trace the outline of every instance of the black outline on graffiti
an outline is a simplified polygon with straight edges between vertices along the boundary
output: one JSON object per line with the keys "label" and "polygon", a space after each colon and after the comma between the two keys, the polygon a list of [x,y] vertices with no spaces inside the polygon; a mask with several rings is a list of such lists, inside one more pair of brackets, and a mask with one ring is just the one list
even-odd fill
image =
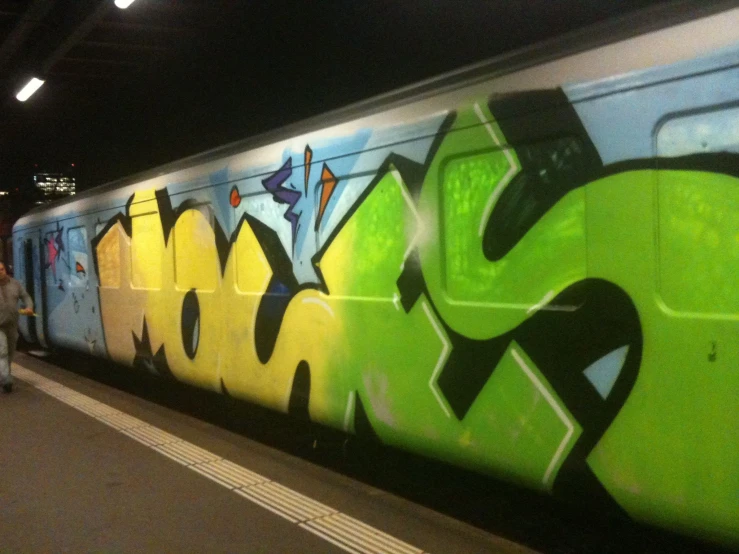
{"label": "black outline on graffiti", "polygon": [[[412,250],[397,281],[402,307],[408,313],[422,296],[451,341],[452,349],[436,383],[457,419],[463,420],[513,341],[520,345],[582,428],[582,432],[556,474],[553,487],[556,494],[567,495],[578,488],[616,504],[586,463],[588,456],[622,408],[637,379],[642,355],[642,331],[638,312],[629,296],[615,284],[597,279],[585,279],[568,287],[514,329],[485,341],[468,339],[447,325],[433,301],[422,274],[418,250]],[[531,148],[527,155],[519,156],[522,169],[503,190],[485,225],[482,249],[487,258],[494,261],[505,256],[544,214],[568,192],[604,176],[634,169],[675,169],[709,171],[739,176],[739,155],[724,153],[625,161],[605,167],[581,121],[561,89],[490,98],[488,107],[512,148]],[[320,261],[336,237],[388,172],[398,169],[414,202],[418,203],[424,180],[442,143],[449,138],[458,114],[451,111],[442,123],[422,164],[391,152],[377,170],[374,177],[310,260],[320,282],[299,284],[294,275],[291,258],[273,229],[244,212],[229,238],[215,216],[212,222],[222,275],[244,222],[250,226],[263,250],[273,274],[258,307],[254,336],[259,361],[266,364],[271,358],[288,304],[300,290],[311,289],[330,294],[320,269]],[[544,197],[535,197],[541,187],[540,162],[534,149],[547,141],[556,146],[563,137],[574,137],[584,151],[575,172],[564,171],[553,177],[555,184]],[[603,398],[581,372],[591,363],[625,345],[630,348],[610,394]],[[199,204],[186,200],[174,210],[166,187],[155,191],[166,245],[179,216]],[[310,369],[304,360],[296,369],[290,403],[292,410],[307,415],[310,390]],[[152,356],[145,317],[141,340],[132,332],[137,354],[133,360],[142,363],[158,358],[166,363],[164,345]],[[355,432],[378,438],[357,389],[354,417]],[[131,237],[130,197],[125,213],[114,217],[92,241],[94,266],[98,273],[97,244],[118,220]],[[563,314],[546,308],[564,304],[577,307],[572,313]],[[533,209],[521,211],[517,204],[534,199]],[[513,222],[505,214],[526,213]],[[220,388],[227,394],[224,382]]]}

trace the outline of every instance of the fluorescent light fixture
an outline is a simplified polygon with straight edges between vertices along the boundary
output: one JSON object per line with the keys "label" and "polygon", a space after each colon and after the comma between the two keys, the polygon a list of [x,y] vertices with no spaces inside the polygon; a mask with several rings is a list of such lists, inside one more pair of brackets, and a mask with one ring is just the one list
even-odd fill
{"label": "fluorescent light fixture", "polygon": [[24,102],[40,88],[44,83],[44,81],[34,77],[30,80],[16,96],[17,100]]}
{"label": "fluorescent light fixture", "polygon": [[118,8],[123,9],[125,9],[131,5],[135,0],[115,0],[115,4]]}

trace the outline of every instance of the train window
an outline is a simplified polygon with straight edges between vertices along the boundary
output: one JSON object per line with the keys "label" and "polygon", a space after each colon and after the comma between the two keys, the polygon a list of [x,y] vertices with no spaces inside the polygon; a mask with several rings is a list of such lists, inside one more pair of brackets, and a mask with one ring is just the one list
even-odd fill
{"label": "train window", "polygon": [[70,277],[70,286],[77,287],[85,286],[88,282],[89,261],[87,243],[87,235],[85,227],[77,227],[68,229],[67,238],[68,262]]}
{"label": "train window", "polygon": [[[52,286],[57,285],[57,279],[60,268],[58,265],[60,261],[63,248],[61,231],[53,231],[45,233],[42,249],[43,251],[45,280],[47,285]],[[61,277],[58,281],[61,284]]]}
{"label": "train window", "polygon": [[175,276],[176,287],[181,290],[196,289],[200,292],[211,292],[216,289],[218,280],[218,256],[214,246],[215,242],[213,229],[214,219],[213,209],[209,205],[203,204],[191,208],[182,213],[178,218],[174,228],[173,237]]}
{"label": "train window", "polygon": [[161,289],[162,283],[162,251],[161,247],[162,237],[161,221],[157,212],[150,212],[134,216],[131,219],[134,239],[131,244],[131,288],[155,290]]}
{"label": "train window", "polygon": [[233,253],[235,269],[236,287],[239,292],[247,294],[262,294],[266,292],[269,281],[272,275],[272,271],[263,250],[250,225],[244,222],[240,229],[239,235],[233,246]]}
{"label": "train window", "polygon": [[[358,204],[331,242],[320,260],[321,279],[326,283],[333,297],[362,301],[398,302],[398,281],[406,266],[415,268],[417,264],[414,251],[422,237],[423,225],[403,176],[400,172],[393,169],[385,174],[368,192],[363,201]],[[339,177],[350,188],[366,185],[366,175],[350,175]]]}
{"label": "train window", "polygon": [[106,224],[98,224],[96,227],[96,235],[99,239],[95,247],[96,252],[97,268],[101,288],[119,288],[121,279],[121,233],[114,227],[102,237],[99,236]]}
{"label": "train window", "polygon": [[657,134],[657,143],[658,155],[664,157],[672,157],[695,154],[723,152],[728,151],[739,153],[739,136],[736,131],[739,127],[739,106],[733,108],[687,114],[669,118],[660,125]]}
{"label": "train window", "polygon": [[731,176],[734,154],[739,153],[739,107],[724,108],[689,114],[680,114],[663,122],[656,132],[657,167],[666,169],[658,173],[658,225],[659,289],[661,298],[670,308],[683,313],[721,314],[732,315],[739,313],[739,289],[735,285],[739,267],[739,242],[736,237],[739,226],[739,204],[736,193],[736,177]]}
{"label": "train window", "polygon": [[448,301],[480,306],[515,308],[535,306],[585,271],[586,259],[584,194],[582,189],[571,191],[577,184],[583,149],[577,138],[567,137],[546,141],[461,154],[446,159],[442,168],[443,180],[440,211],[441,222],[442,280]]}

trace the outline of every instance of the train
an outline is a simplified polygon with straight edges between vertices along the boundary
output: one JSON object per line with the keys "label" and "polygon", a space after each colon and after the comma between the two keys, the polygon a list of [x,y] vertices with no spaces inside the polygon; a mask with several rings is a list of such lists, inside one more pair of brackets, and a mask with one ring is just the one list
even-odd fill
{"label": "train", "polygon": [[563,498],[592,503],[651,525],[736,548],[739,540],[739,7],[726,3],[657,8],[520,50],[395,92],[101,186],[29,212],[13,228],[14,272],[35,300],[38,318],[24,318],[19,329],[26,340],[48,348],[72,349],[266,407]]}

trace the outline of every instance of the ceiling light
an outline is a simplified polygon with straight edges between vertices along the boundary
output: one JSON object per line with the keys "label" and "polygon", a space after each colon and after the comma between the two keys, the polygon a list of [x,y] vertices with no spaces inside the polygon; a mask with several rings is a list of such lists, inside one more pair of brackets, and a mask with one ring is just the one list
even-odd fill
{"label": "ceiling light", "polygon": [[24,102],[41,87],[44,83],[44,81],[34,77],[30,80],[16,96],[19,101]]}
{"label": "ceiling light", "polygon": [[115,4],[118,8],[123,9],[125,9],[132,4],[135,0],[115,0]]}

